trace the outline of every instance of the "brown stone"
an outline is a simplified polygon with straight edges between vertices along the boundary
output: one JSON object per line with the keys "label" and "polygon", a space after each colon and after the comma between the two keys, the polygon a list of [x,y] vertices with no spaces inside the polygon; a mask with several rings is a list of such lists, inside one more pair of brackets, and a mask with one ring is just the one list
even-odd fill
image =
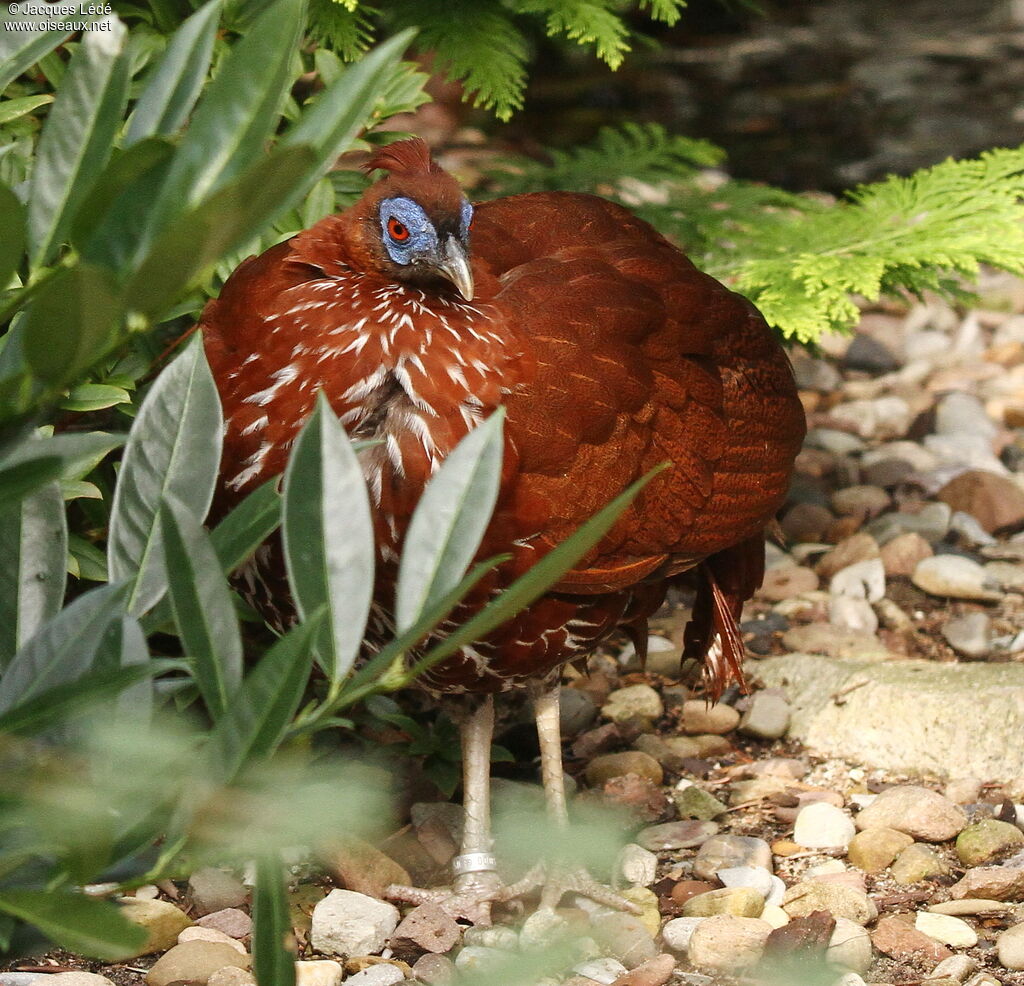
{"label": "brown stone", "polygon": [[927,935],[917,930],[911,923],[896,916],[888,916],[879,920],[871,936],[873,945],[880,951],[899,961],[920,963],[928,970],[953,954],[950,950],[946,948]]}
{"label": "brown stone", "polygon": [[983,470],[969,470],[957,476],[938,491],[937,498],[948,504],[954,511],[961,510],[974,516],[985,530],[990,533],[1015,530],[1024,525],[1024,490],[1015,482],[1007,477]]}
{"label": "brown stone", "polygon": [[781,522],[782,530],[788,539],[798,542],[816,542],[821,540],[834,518],[830,510],[818,504],[804,502],[795,504],[787,513]]}
{"label": "brown stone", "polygon": [[391,947],[398,951],[408,950],[443,954],[451,950],[460,938],[460,927],[452,917],[436,903],[428,902],[413,909],[399,924],[392,936]]}
{"label": "brown stone", "polygon": [[671,954],[663,953],[645,962],[614,980],[611,986],[663,986],[672,976],[676,962],[675,958]]}
{"label": "brown stone", "polygon": [[869,560],[879,556],[879,546],[871,535],[864,532],[859,532],[844,539],[818,560],[815,569],[820,577],[828,579],[844,568],[861,561]]}
{"label": "brown stone", "polygon": [[802,566],[785,564],[776,566],[767,570],[762,584],[756,595],[773,602],[779,602],[817,589],[819,584],[818,576],[810,569]]}
{"label": "brown stone", "polygon": [[250,935],[252,928],[252,920],[246,912],[235,908],[228,908],[200,917],[196,922],[198,926],[214,929],[236,939],[241,939]]}
{"label": "brown stone", "polygon": [[913,843],[913,838],[908,834],[886,827],[879,827],[859,832],[848,845],[848,858],[853,865],[868,873],[875,873],[884,870],[896,859],[897,855]]}
{"label": "brown stone", "polygon": [[986,866],[970,869],[961,880],[950,888],[950,893],[953,898],[981,898],[989,900],[1024,900],[1024,866]]}
{"label": "brown stone", "polygon": [[671,892],[671,896],[674,902],[681,905],[691,898],[715,889],[714,885],[708,882],[696,880],[685,880],[679,882],[674,885]]}
{"label": "brown stone", "polygon": [[146,975],[146,983],[150,986],[169,986],[173,983],[189,986],[205,986],[213,973],[227,966],[248,969],[251,964],[250,956],[240,954],[230,945],[200,941],[192,941],[175,946],[158,959]]}
{"label": "brown stone", "polygon": [[409,873],[399,864],[368,842],[353,836],[345,839],[344,843],[322,853],[326,867],[341,887],[377,898],[383,898],[385,889],[391,884],[408,885],[412,882]]}
{"label": "brown stone", "polygon": [[930,544],[917,532],[908,532],[897,536],[885,544],[879,552],[887,576],[911,576],[920,561],[932,556],[934,552]]}
{"label": "brown stone", "polygon": [[597,757],[588,765],[585,776],[588,784],[594,787],[603,787],[606,782],[616,777],[621,777],[631,773],[646,778],[655,784],[661,784],[663,780],[663,771],[661,765],[650,755],[637,751],[626,751],[619,753],[607,754]]}

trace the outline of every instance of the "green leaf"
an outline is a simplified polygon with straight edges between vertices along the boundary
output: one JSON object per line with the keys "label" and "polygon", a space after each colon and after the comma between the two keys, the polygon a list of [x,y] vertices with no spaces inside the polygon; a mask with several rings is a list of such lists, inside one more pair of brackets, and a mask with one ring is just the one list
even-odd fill
{"label": "green leaf", "polygon": [[23,442],[0,462],[0,466],[5,467],[31,463],[35,460],[56,459],[59,464],[57,476],[63,480],[80,478],[92,470],[109,452],[125,443],[127,436],[104,432],[67,433],[37,437]]}
{"label": "green leaf", "polygon": [[373,592],[375,560],[374,531],[366,486],[359,461],[322,391],[315,409],[296,440],[284,475],[283,542],[288,577],[300,615],[304,617],[324,606],[327,616],[317,649],[322,668],[332,681],[340,681],[349,671],[361,647]]}
{"label": "green leaf", "polygon": [[37,928],[57,944],[66,949],[107,961],[114,961],[135,955],[146,939],[147,931],[124,918],[114,904],[67,891],[1,890],[0,895],[0,911],[25,921]]}
{"label": "green leaf", "polygon": [[52,482],[24,500],[0,511],[0,557],[4,558],[0,570],[0,669],[5,668],[16,652],[47,621],[59,612],[63,602],[66,580],[67,531],[63,498],[58,484]]}
{"label": "green leaf", "polygon": [[288,944],[292,937],[292,925],[283,866],[279,856],[258,858],[256,866],[256,879],[252,904],[253,929],[252,934],[253,969],[257,982],[283,986],[295,986],[295,954]]}
{"label": "green leaf", "polygon": [[395,608],[396,628],[400,633],[414,624],[425,610],[450,592],[463,577],[478,548],[497,499],[502,467],[504,411],[500,409],[466,436],[444,461],[441,467],[427,485],[417,505],[404,540],[399,568]]}
{"label": "green leaf", "polygon": [[130,433],[114,497],[109,530],[108,549],[111,578],[133,583],[127,610],[137,616],[158,601],[166,589],[162,547],[157,520],[161,501],[169,492],[196,516],[204,517],[209,506],[217,479],[222,441],[222,419],[219,397],[199,338],[194,338],[155,381],[139,410]]}
{"label": "green leaf", "polygon": [[14,656],[0,680],[0,713],[10,710],[52,687],[76,680],[90,668],[108,625],[123,613],[128,587],[124,583],[96,588],[81,596],[43,626]]}
{"label": "green leaf", "polygon": [[[36,735],[65,722],[76,713],[93,709],[100,701],[119,695],[123,697],[131,687],[141,682],[146,682],[156,674],[171,667],[173,662],[156,662],[89,671],[77,679],[54,686],[0,714],[0,733],[9,734]],[[136,700],[133,713],[139,711]]]}
{"label": "green leaf", "polygon": [[53,455],[43,455],[37,458],[13,463],[4,462],[0,467],[0,502],[9,505],[13,505],[51,481],[59,477],[63,467],[62,459]]}
{"label": "green leaf", "polygon": [[32,299],[23,324],[23,345],[26,358],[36,375],[53,386],[59,386],[74,379],[103,356],[111,345],[113,332],[122,312],[112,276],[102,268],[80,263],[74,267],[61,270],[46,283]]}
{"label": "green leaf", "polygon": [[194,515],[169,492],[159,510],[170,596],[181,639],[197,685],[213,720],[219,720],[228,707],[241,682],[243,654],[241,637],[230,591],[208,535]]}
{"label": "green leaf", "polygon": [[54,94],[39,94],[19,98],[11,99],[0,102],[0,127],[32,112],[42,106],[54,102]]}
{"label": "green leaf", "polygon": [[279,477],[275,477],[254,490],[223,519],[211,533],[211,540],[223,571],[228,574],[236,570],[279,526],[281,518],[281,497],[278,491]]}
{"label": "green leaf", "polygon": [[148,136],[173,134],[184,124],[200,93],[209,68],[221,10],[221,0],[211,0],[184,21],[172,37],[159,62],[147,77],[145,86],[134,109],[125,137],[126,145],[131,145]]}
{"label": "green leaf", "polygon": [[241,174],[263,156],[265,143],[277,125],[280,109],[292,81],[293,56],[301,34],[303,15],[303,0],[279,0],[260,15],[242,39],[233,46],[204,95],[183,138],[153,210],[148,227],[151,236],[166,226],[170,219],[195,206]]}
{"label": "green leaf", "polygon": [[69,537],[69,562],[72,560],[77,563],[77,570],[72,570],[69,563],[69,571],[79,579],[102,582],[107,581],[106,555],[92,543],[79,536],[72,533]]}
{"label": "green leaf", "polygon": [[6,185],[0,184],[0,290],[5,289],[21,263],[26,244],[25,211],[17,196]]}
{"label": "green leaf", "polygon": [[155,241],[126,287],[126,306],[154,316],[161,315],[222,258],[244,247],[299,199],[302,176],[308,173],[315,161],[314,153],[306,147],[292,147],[274,152],[193,210],[177,215]]}
{"label": "green leaf", "polygon": [[124,26],[115,19],[110,32],[86,32],[74,55],[39,140],[28,202],[28,233],[32,265],[46,263],[69,228],[76,207],[85,197],[101,172],[109,156],[127,97],[129,62],[122,50],[126,33]]}
{"label": "green leaf", "polygon": [[313,639],[318,630],[323,614],[319,611],[308,620],[293,629],[273,645],[246,678],[226,713],[218,722],[210,737],[209,750],[213,767],[226,783],[232,781],[246,764],[267,758],[276,750],[285,736],[301,701],[311,671]]}
{"label": "green leaf", "polygon": [[38,30],[25,31],[17,30],[11,25],[15,22],[38,24],[39,19],[10,13],[9,7],[5,5],[3,9],[3,22],[0,26],[0,91],[5,90],[10,83],[71,36],[69,32]]}
{"label": "green leaf", "polygon": [[124,388],[110,385],[89,383],[81,385],[72,389],[67,398],[61,401],[59,405],[60,409],[80,412],[93,411],[131,402],[131,396]]}

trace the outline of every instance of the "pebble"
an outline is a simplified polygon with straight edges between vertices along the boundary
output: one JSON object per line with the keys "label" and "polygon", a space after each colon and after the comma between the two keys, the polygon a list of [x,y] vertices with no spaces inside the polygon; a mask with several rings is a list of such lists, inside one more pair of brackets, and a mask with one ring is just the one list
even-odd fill
{"label": "pebble", "polygon": [[907,834],[888,827],[878,827],[864,830],[856,834],[848,844],[848,858],[851,864],[868,873],[880,872],[890,866],[900,853],[913,843],[913,838]]}
{"label": "pebble", "polygon": [[615,869],[616,873],[623,882],[628,885],[647,887],[654,883],[657,877],[657,870],[658,858],[655,853],[635,843],[629,843],[623,847],[618,856]]}
{"label": "pebble", "polygon": [[605,952],[623,963],[630,970],[658,955],[659,951],[650,932],[640,918],[626,913],[617,912],[598,915],[592,919],[592,933],[594,938],[603,948]]}
{"label": "pebble", "polygon": [[492,974],[503,965],[507,966],[513,953],[498,949],[475,945],[465,945],[459,952],[454,961],[455,970],[481,977]]}
{"label": "pebble", "polygon": [[436,903],[428,902],[414,908],[400,921],[391,938],[391,947],[400,951],[410,948],[421,952],[446,953],[458,943],[461,937],[461,929],[454,919]]}
{"label": "pebble", "polygon": [[681,914],[685,917],[708,917],[720,914],[730,914],[743,917],[757,917],[762,913],[766,895],[749,886],[727,887],[723,889],[714,890],[691,897],[683,904]]}
{"label": "pebble", "polygon": [[840,429],[826,428],[813,428],[808,431],[805,441],[807,447],[820,449],[841,457],[865,451],[867,447],[866,443],[856,436]]}
{"label": "pebble", "polygon": [[1024,565],[1017,564],[1001,561],[993,561],[984,566],[986,574],[992,581],[999,583],[1004,590],[1018,592],[1024,591]]}
{"label": "pebble", "polygon": [[928,910],[938,913],[956,916],[992,916],[1006,913],[1012,909],[1012,905],[1002,901],[978,898],[963,898],[951,900],[929,905]]}
{"label": "pebble", "polygon": [[911,532],[917,533],[932,545],[941,541],[948,532],[952,513],[947,504],[932,501],[916,512],[902,511],[885,514],[868,523],[867,530],[882,544],[901,534]]}
{"label": "pebble", "polygon": [[772,849],[765,840],[756,837],[725,834],[714,835],[703,842],[693,862],[693,872],[696,877],[707,880],[715,880],[720,869],[746,865],[761,867],[771,872],[772,868]]}
{"label": "pebble", "polygon": [[879,557],[880,551],[878,544],[872,536],[864,532],[858,532],[846,538],[818,559],[815,568],[818,575],[829,580],[840,571],[852,565]]}
{"label": "pebble", "polygon": [[956,852],[960,862],[966,866],[977,866],[996,861],[1019,849],[1024,843],[1024,833],[1013,824],[989,818],[969,825],[958,836],[956,842]]}
{"label": "pebble", "polygon": [[907,885],[944,876],[950,872],[950,867],[931,847],[920,843],[914,843],[901,852],[891,867],[892,878],[900,885]]}
{"label": "pebble", "polygon": [[807,880],[796,883],[787,890],[782,907],[790,917],[804,917],[815,911],[824,910],[836,917],[844,917],[863,927],[879,916],[874,902],[862,891],[840,884],[818,880]]}
{"label": "pebble", "polygon": [[785,735],[789,725],[792,708],[784,695],[773,688],[754,692],[748,701],[739,721],[738,730],[745,735],[765,739],[778,739]]}
{"label": "pebble", "polygon": [[896,916],[887,916],[879,920],[871,936],[874,947],[885,954],[904,962],[919,961],[924,962],[930,968],[952,955],[949,950],[930,937],[919,931],[908,921]]}
{"label": "pebble", "polygon": [[948,620],[941,630],[943,636],[953,649],[963,656],[974,659],[983,658],[991,652],[991,621],[986,613],[975,611]]}
{"label": "pebble", "polygon": [[935,418],[934,433],[938,435],[965,434],[984,437],[990,441],[997,435],[998,428],[990,418],[981,401],[973,395],[960,391],[954,391],[939,399],[935,407]]}
{"label": "pebble", "polygon": [[790,542],[817,542],[822,540],[835,518],[829,509],[817,503],[801,502],[794,505],[781,520],[780,525],[784,534]]}
{"label": "pebble", "polygon": [[856,562],[841,569],[832,576],[829,591],[833,597],[849,597],[875,603],[885,595],[885,568],[880,558],[876,557]]}
{"label": "pebble", "polygon": [[700,923],[708,919],[704,917],[680,917],[669,920],[661,930],[662,938],[666,946],[676,952],[683,953],[687,951],[693,933]]}
{"label": "pebble", "polygon": [[831,625],[841,630],[871,636],[878,630],[878,617],[871,605],[866,599],[857,598],[849,596],[835,596],[830,599],[829,606],[829,619]]}
{"label": "pebble", "polygon": [[624,751],[617,753],[605,754],[595,757],[587,767],[585,774],[586,782],[592,787],[602,787],[607,781],[630,774],[634,774],[650,781],[657,786],[663,782],[664,775],[662,767],[654,757],[640,751]]}
{"label": "pebble", "polygon": [[565,688],[561,691],[559,707],[561,736],[571,739],[591,726],[597,716],[597,708],[592,697],[581,688]]}
{"label": "pebble", "polygon": [[793,841],[806,848],[846,848],[856,833],[856,828],[852,819],[844,810],[821,800],[801,808],[797,816],[794,828]]}
{"label": "pebble", "polygon": [[224,909],[241,907],[247,903],[249,894],[248,890],[239,878],[229,871],[220,868],[208,867],[196,871],[189,879],[188,887],[194,910],[200,916]]}
{"label": "pebble", "polygon": [[180,932],[177,940],[179,944],[194,940],[217,942],[228,945],[243,955],[247,954],[245,947],[237,940],[221,932],[214,929],[194,925]]}
{"label": "pebble", "polygon": [[379,953],[399,923],[400,913],[393,905],[353,891],[334,889],[313,909],[310,942],[316,950],[324,955],[365,955]]}
{"label": "pebble", "polygon": [[889,660],[891,655],[885,646],[872,635],[840,630],[827,623],[813,623],[796,627],[784,633],[782,640],[784,646],[791,652],[817,654],[839,659],[871,661],[882,661]]}
{"label": "pebble", "polygon": [[691,700],[684,703],[682,710],[682,725],[684,732],[691,735],[700,734],[722,735],[735,729],[739,722],[740,716],[736,709],[723,703],[709,705],[701,700]]}
{"label": "pebble", "polygon": [[934,978],[947,977],[961,983],[977,968],[978,962],[973,957],[965,955],[953,955],[939,963],[929,974]]}
{"label": "pebble", "polygon": [[205,986],[213,973],[222,968],[232,966],[242,969],[249,969],[251,961],[248,955],[241,955],[232,947],[225,944],[202,941],[192,941],[174,946],[160,957],[147,973],[145,979],[148,986],[169,986],[173,983],[182,986]]}
{"label": "pebble", "polygon": [[942,944],[954,948],[970,948],[978,943],[978,935],[968,923],[957,917],[926,911],[920,911],[915,916],[915,928],[919,931]]}
{"label": "pebble", "polygon": [[923,841],[938,842],[954,838],[967,825],[967,817],[961,808],[939,794],[921,786],[907,785],[889,788],[881,792],[870,805],[863,809],[856,818],[856,827],[860,830],[882,826],[899,830]]}
{"label": "pebble", "polygon": [[601,714],[615,722],[623,722],[635,719],[655,720],[661,717],[664,711],[661,697],[654,688],[646,684],[637,684],[614,690],[609,695],[607,701],[601,708]]}
{"label": "pebble", "polygon": [[1024,970],[1024,922],[1008,928],[1000,934],[997,940],[997,954],[999,962],[1005,968],[1012,970]]}
{"label": "pebble", "polygon": [[1024,899],[1024,866],[1012,865],[976,867],[969,869],[962,879],[950,888],[950,893],[953,898],[982,898],[992,900],[1007,900],[1018,901]]}
{"label": "pebble", "polygon": [[455,967],[453,961],[447,956],[427,953],[418,959],[412,968],[416,980],[425,983],[429,986],[446,986],[455,979]]}
{"label": "pebble", "polygon": [[826,953],[826,961],[856,973],[865,973],[871,964],[873,956],[870,935],[862,926],[844,917],[836,917],[835,922]]}
{"label": "pebble", "polygon": [[887,510],[891,504],[890,494],[883,488],[877,485],[863,484],[848,487],[835,491],[830,498],[830,506],[837,514],[865,517],[873,517]]}
{"label": "pebble", "polygon": [[706,919],[697,926],[690,939],[687,953],[690,963],[695,967],[716,972],[729,973],[751,967],[760,959],[773,926],[756,918],[719,915]]}
{"label": "pebble", "polygon": [[737,866],[722,868],[717,871],[718,878],[725,887],[738,888],[742,887],[754,890],[766,901],[775,886],[774,881],[779,880],[763,867],[755,866]]}
{"label": "pebble", "polygon": [[105,976],[78,970],[74,971],[52,974],[47,974],[43,977],[36,977],[36,986],[80,986],[114,986],[113,982]]}
{"label": "pebble", "polygon": [[605,986],[609,986],[617,979],[628,971],[622,963],[613,958],[604,957],[585,961],[573,967],[573,971],[578,974]]}
{"label": "pebble", "polygon": [[233,938],[242,939],[250,935],[252,928],[252,919],[246,912],[236,908],[227,908],[200,917],[195,923],[200,926],[217,930]]}
{"label": "pebble", "polygon": [[919,588],[933,595],[942,597],[984,601],[996,601],[1001,599],[997,584],[991,580],[982,566],[970,559],[959,555],[943,554],[922,560],[916,567],[912,576],[913,583]]}
{"label": "pebble", "polygon": [[665,823],[649,826],[641,830],[636,836],[637,842],[641,847],[653,852],[665,850],[691,848],[705,845],[719,830],[719,825],[711,821],[689,820]]}
{"label": "pebble", "polygon": [[334,878],[343,888],[377,898],[383,898],[386,888],[392,884],[409,885],[413,882],[408,872],[394,860],[367,841],[354,837],[349,837],[323,854],[325,864]]}
{"label": "pebble", "polygon": [[395,965],[388,963],[380,963],[368,967],[347,977],[344,982],[348,986],[393,986],[405,979],[402,970]]}
{"label": "pebble", "polygon": [[252,972],[244,969],[227,966],[214,972],[207,982],[207,986],[256,986],[256,980]]}
{"label": "pebble", "polygon": [[176,906],[165,901],[125,898],[119,902],[122,916],[133,923],[146,929],[148,937],[141,947],[134,953],[133,957],[157,953],[166,951],[177,943],[178,934],[193,923],[188,916]]}
{"label": "pebble", "polygon": [[683,779],[674,790],[672,795],[679,815],[683,818],[710,820],[726,812],[728,807],[709,793],[691,782]]}
{"label": "pebble", "polygon": [[891,577],[912,575],[920,562],[934,554],[932,547],[918,532],[909,532],[896,535],[880,549],[880,556],[887,575]]}
{"label": "pebble", "polygon": [[295,962],[296,986],[340,986],[344,971],[342,965],[334,960],[305,960]]}
{"label": "pebble", "polygon": [[767,570],[761,586],[757,592],[758,596],[772,602],[778,602],[816,590],[819,585],[818,575],[810,568],[792,564],[775,566]]}

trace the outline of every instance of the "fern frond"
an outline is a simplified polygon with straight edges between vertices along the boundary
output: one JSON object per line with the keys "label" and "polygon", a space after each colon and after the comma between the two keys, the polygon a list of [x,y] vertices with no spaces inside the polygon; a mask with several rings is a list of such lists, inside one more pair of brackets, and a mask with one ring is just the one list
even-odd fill
{"label": "fern frond", "polygon": [[593,144],[566,151],[553,150],[549,152],[552,162],[550,166],[521,159],[509,160],[502,165],[502,171],[493,173],[502,194],[548,189],[610,192],[625,178],[658,181],[692,175],[696,169],[715,165],[723,159],[723,152],[708,142],[670,134],[658,124],[627,123],[619,127],[605,127],[600,130]]}
{"label": "fern frond", "polygon": [[561,34],[581,45],[593,45],[598,56],[614,70],[620,66],[626,53],[631,49],[628,43],[629,30],[616,8],[622,7],[618,0],[519,0],[515,7],[523,13],[542,14],[545,18],[545,28],[549,37],[555,37]]}
{"label": "fern frond", "polygon": [[344,61],[352,61],[367,50],[374,41],[373,17],[376,10],[359,3],[359,0],[310,0],[307,30],[311,38],[339,56]]}
{"label": "fern frond", "polygon": [[918,292],[929,288],[946,294],[956,277],[975,278],[982,263],[1015,273],[1024,273],[1024,152],[1023,148],[990,151],[977,159],[945,162],[903,178],[894,177],[857,189],[843,203],[817,214],[793,215],[754,230],[713,271],[728,278],[755,302],[772,324],[801,341],[815,339],[823,330],[848,328],[859,318],[853,295],[871,300],[900,289]]}
{"label": "fern frond", "polygon": [[675,24],[680,18],[683,10],[687,5],[686,0],[642,0],[639,8],[649,10],[652,19],[663,22],[671,26]]}

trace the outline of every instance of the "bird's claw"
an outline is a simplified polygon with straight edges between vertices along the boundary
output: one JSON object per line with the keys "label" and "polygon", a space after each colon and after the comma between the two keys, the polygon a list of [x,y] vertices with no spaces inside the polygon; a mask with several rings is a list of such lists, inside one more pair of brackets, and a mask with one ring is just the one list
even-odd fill
{"label": "bird's claw", "polygon": [[572,868],[541,862],[532,867],[520,880],[499,890],[493,901],[504,902],[526,895],[537,888],[541,889],[540,908],[555,909],[565,894],[574,893],[611,908],[635,914],[641,913],[641,909],[635,904],[596,880],[582,867]]}
{"label": "bird's claw", "polygon": [[467,921],[476,926],[487,927],[491,925],[491,904],[498,899],[497,895],[502,888],[495,872],[494,886],[490,888],[482,885],[460,890],[445,887],[425,889],[402,885],[391,885],[386,888],[384,895],[389,900],[417,905],[428,903],[435,903],[453,919]]}

